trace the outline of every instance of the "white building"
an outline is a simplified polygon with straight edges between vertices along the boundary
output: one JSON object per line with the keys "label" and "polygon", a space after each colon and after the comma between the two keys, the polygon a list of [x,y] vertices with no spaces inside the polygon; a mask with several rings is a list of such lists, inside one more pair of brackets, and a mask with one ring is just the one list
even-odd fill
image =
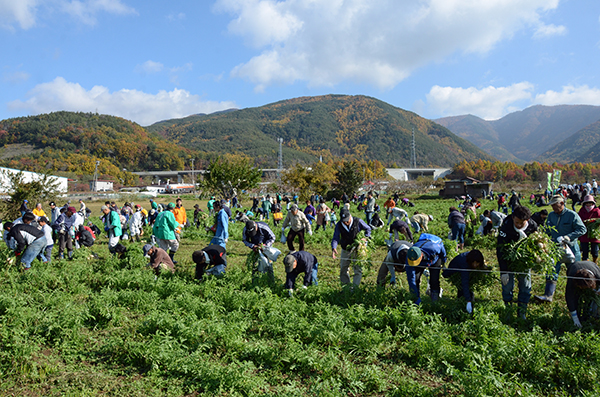
{"label": "white building", "polygon": [[113,182],[109,181],[101,181],[97,180],[99,181],[90,181],[90,191],[95,192],[100,192],[100,191],[104,192],[109,191],[113,191]]}
{"label": "white building", "polygon": [[[9,174],[13,174],[22,173],[23,177],[23,182],[27,183],[43,179],[44,175],[43,174],[13,169],[8,168],[0,167],[0,193],[9,193],[11,185],[9,177]],[[61,193],[67,193],[68,189],[68,178],[64,177],[54,176],[50,176],[52,182],[57,183],[57,191]]]}
{"label": "white building", "polygon": [[397,180],[404,181],[416,180],[419,176],[431,177],[435,180],[442,178],[448,175],[452,172],[452,168],[408,168],[404,169],[396,168],[386,168],[390,176]]}

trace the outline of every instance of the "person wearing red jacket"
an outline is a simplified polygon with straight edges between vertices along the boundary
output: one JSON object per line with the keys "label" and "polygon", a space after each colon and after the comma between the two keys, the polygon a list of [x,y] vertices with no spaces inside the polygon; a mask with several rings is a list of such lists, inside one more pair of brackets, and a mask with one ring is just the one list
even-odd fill
{"label": "person wearing red jacket", "polygon": [[586,195],[583,200],[582,205],[578,213],[578,214],[588,229],[589,232],[578,238],[581,245],[582,262],[588,260],[591,246],[591,250],[592,262],[597,263],[599,252],[599,246],[600,240],[595,238],[590,237],[589,231],[592,230],[591,223],[600,222],[600,209],[596,205],[594,197],[591,195]]}

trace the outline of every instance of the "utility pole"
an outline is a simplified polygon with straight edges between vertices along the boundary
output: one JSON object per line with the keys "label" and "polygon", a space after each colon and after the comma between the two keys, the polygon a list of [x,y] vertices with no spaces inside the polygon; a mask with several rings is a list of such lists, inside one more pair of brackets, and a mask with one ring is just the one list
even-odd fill
{"label": "utility pole", "polygon": [[100,161],[96,161],[95,164],[95,169],[93,177],[93,187],[92,191],[97,192],[98,190],[97,186],[98,180],[98,167],[100,163]]}
{"label": "utility pole", "polygon": [[191,160],[192,175],[192,179],[193,189],[194,195],[196,192],[196,184],[194,168],[194,163],[195,159],[193,157]]}
{"label": "utility pole", "polygon": [[415,168],[416,168],[416,150],[415,135],[414,126],[412,129],[412,167]]}
{"label": "utility pole", "polygon": [[279,146],[278,168],[278,183],[281,184],[281,175],[283,167],[282,147],[283,138],[278,138]]}

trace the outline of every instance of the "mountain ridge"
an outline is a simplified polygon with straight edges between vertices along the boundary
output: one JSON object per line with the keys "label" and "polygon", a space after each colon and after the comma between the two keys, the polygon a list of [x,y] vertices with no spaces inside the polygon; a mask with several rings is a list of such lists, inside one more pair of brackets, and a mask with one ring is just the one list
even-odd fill
{"label": "mountain ridge", "polygon": [[444,125],[457,135],[463,137],[489,153],[494,155],[503,161],[512,161],[520,164],[533,161],[572,161],[569,156],[558,155],[555,148],[565,146],[573,136],[586,127],[600,120],[600,107],[589,105],[562,105],[550,106],[536,105],[519,111],[511,113],[497,120],[487,121],[472,115],[454,116],[433,120]]}

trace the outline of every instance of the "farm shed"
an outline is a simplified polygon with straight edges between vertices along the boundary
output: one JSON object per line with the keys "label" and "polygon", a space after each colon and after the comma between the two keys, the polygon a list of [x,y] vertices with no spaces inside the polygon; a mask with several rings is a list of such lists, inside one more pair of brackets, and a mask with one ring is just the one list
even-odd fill
{"label": "farm shed", "polygon": [[482,192],[485,191],[487,196],[489,194],[493,186],[493,182],[485,181],[480,181],[473,178],[464,178],[466,179],[446,181],[445,186],[440,192],[440,196],[458,196],[469,195],[474,198],[483,197]]}

